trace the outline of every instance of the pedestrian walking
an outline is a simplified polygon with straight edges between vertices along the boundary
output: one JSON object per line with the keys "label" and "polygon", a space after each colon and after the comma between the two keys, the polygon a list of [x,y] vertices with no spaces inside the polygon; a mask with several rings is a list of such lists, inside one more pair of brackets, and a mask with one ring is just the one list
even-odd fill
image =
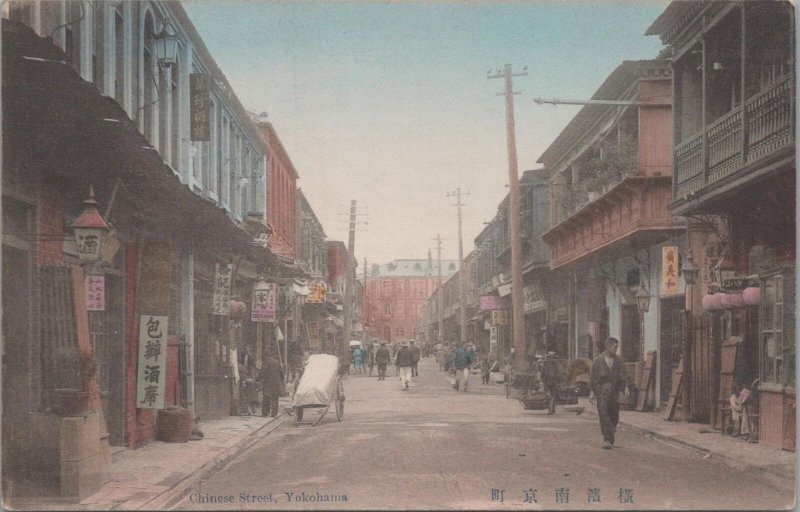
{"label": "pedestrian walking", "polygon": [[386,372],[387,366],[391,359],[391,355],[388,349],[385,344],[385,342],[381,342],[380,345],[375,354],[375,361],[378,367],[378,380],[380,381],[385,380],[386,376]]}
{"label": "pedestrian walking", "polygon": [[457,390],[467,391],[467,387],[469,374],[469,368],[473,361],[474,353],[470,350],[466,348],[463,344],[459,344],[455,350],[452,364],[455,371],[455,383],[454,388]]}
{"label": "pedestrian walking", "polygon": [[401,345],[396,354],[395,363],[399,370],[401,384],[401,388],[405,390],[409,389],[409,385],[411,378],[412,369],[414,363],[412,353],[405,342],[401,344]]}
{"label": "pedestrian walking", "polygon": [[605,351],[598,356],[594,358],[591,369],[591,390],[590,403],[596,403],[600,422],[601,430],[604,440],[603,449],[611,449],[615,441],[615,432],[619,419],[619,393],[623,390],[626,400],[630,393],[626,382],[623,359],[617,354],[619,342],[616,338],[610,337],[605,340]]}
{"label": "pedestrian walking", "polygon": [[262,398],[262,416],[270,416],[274,417],[278,415],[279,399],[284,390],[284,373],[281,364],[275,356],[273,351],[269,350],[265,361],[262,367],[260,377],[263,397]]}
{"label": "pedestrian walking", "polygon": [[411,353],[412,358],[413,362],[412,369],[412,377],[418,377],[418,363],[420,359],[420,351],[419,347],[415,345],[415,340],[412,339],[408,348]]}
{"label": "pedestrian walking", "polygon": [[364,350],[360,347],[356,346],[353,351],[353,357],[352,357],[354,369],[355,369],[355,373],[359,374],[363,374],[364,362]]}
{"label": "pedestrian walking", "polygon": [[490,369],[491,367],[488,355],[483,357],[481,361],[481,368],[482,384],[490,384]]}
{"label": "pedestrian walking", "polygon": [[374,344],[370,343],[368,346],[366,358],[369,374],[368,374],[371,378],[373,371],[375,364],[375,353]]}

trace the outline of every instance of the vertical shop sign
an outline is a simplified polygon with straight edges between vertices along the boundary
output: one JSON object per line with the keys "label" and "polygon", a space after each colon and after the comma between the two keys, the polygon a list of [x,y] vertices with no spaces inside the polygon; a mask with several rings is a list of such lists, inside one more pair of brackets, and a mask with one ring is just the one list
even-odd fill
{"label": "vertical shop sign", "polygon": [[273,283],[260,283],[253,291],[253,295],[251,311],[251,321],[256,322],[276,322],[277,296],[277,284]]}
{"label": "vertical shop sign", "polygon": [[137,392],[136,399],[138,408],[160,409],[164,408],[164,399],[166,372],[167,335],[168,316],[160,316],[142,315],[140,319],[137,384]]}
{"label": "vertical shop sign", "polygon": [[678,293],[678,248],[675,246],[662,246],[662,258],[661,295],[673,295]]}
{"label": "vertical shop sign", "polygon": [[105,285],[104,276],[89,275],[85,277],[85,285],[87,305],[87,311],[105,311]]}
{"label": "vertical shop sign", "polygon": [[231,265],[216,264],[212,313],[216,315],[230,315],[230,295],[232,275]]}
{"label": "vertical shop sign", "polygon": [[190,75],[190,141],[210,141],[210,121],[209,76],[201,73],[195,73]]}

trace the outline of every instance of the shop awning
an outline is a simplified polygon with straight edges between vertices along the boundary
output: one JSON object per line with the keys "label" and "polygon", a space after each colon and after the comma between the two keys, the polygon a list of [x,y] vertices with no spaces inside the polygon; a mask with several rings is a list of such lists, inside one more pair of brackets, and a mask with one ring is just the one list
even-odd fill
{"label": "shop awning", "polygon": [[114,99],[101,95],[95,85],[82,79],[68,62],[65,54],[48,39],[40,38],[28,26],[2,19],[3,54],[3,85],[4,178],[23,171],[34,183],[46,183],[61,190],[67,205],[80,205],[92,185],[104,213],[110,207],[106,220],[125,233],[180,240],[190,245],[201,244],[221,253],[241,254],[254,262],[269,265],[276,262],[269,250],[253,243],[253,237],[237,224],[215,202],[192,191],[162,159],[160,154],[138,131],[136,125]]}

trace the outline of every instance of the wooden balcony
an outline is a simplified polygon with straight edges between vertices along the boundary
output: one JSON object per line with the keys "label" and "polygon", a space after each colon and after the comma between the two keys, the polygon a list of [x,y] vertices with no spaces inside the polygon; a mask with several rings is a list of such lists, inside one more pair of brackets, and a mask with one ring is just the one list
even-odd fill
{"label": "wooden balcony", "polygon": [[743,171],[742,177],[759,168],[759,162],[784,153],[793,155],[794,141],[794,99],[795,85],[792,75],[787,75],[745,102],[744,107],[732,111],[710,124],[706,129],[674,147],[674,183],[673,198],[677,202],[695,194],[702,195],[722,180]]}
{"label": "wooden balcony", "polygon": [[671,191],[671,180],[669,176],[657,177],[634,176],[626,178],[605,194],[587,205],[545,233],[542,237],[551,249],[551,270],[572,263],[617,245],[622,242],[636,238],[652,238],[655,244],[656,239],[664,235],[681,230],[683,225],[672,217],[669,210]]}

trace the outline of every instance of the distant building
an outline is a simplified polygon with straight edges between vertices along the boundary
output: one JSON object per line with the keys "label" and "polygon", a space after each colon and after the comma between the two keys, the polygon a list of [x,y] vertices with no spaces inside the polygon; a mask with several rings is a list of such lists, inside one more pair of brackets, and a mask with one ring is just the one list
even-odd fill
{"label": "distant building", "polygon": [[[367,329],[370,334],[382,341],[393,342],[415,338],[424,303],[439,286],[439,275],[438,262],[428,259],[399,259],[383,265],[373,265],[367,280],[365,304],[366,308],[365,316]],[[442,260],[442,283],[458,271],[458,262],[454,260]]]}

